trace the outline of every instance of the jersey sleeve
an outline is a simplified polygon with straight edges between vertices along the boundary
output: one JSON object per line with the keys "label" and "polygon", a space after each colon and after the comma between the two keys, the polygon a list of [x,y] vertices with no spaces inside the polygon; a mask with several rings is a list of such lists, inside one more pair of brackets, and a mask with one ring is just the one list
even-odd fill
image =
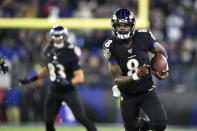
{"label": "jersey sleeve", "polygon": [[69,49],[71,49],[71,52],[69,54],[70,58],[69,59],[69,63],[70,63],[74,61],[79,61],[81,54],[81,49],[77,47],[73,47]]}
{"label": "jersey sleeve", "polygon": [[146,29],[138,29],[137,32],[138,33],[142,34],[139,36],[141,37],[140,40],[141,38],[144,42],[144,45],[143,45],[145,48],[145,50],[150,51],[151,51],[155,48],[156,40],[154,36],[151,32],[150,30]]}
{"label": "jersey sleeve", "polygon": [[150,30],[147,30],[147,32],[145,36],[147,45],[148,51],[151,51],[155,48],[156,40],[154,36]]}
{"label": "jersey sleeve", "polygon": [[79,60],[81,55],[81,51],[80,48],[76,47],[73,48],[73,53],[69,61],[71,65],[72,71],[74,71],[82,68],[80,66],[79,64]]}
{"label": "jersey sleeve", "polygon": [[109,39],[105,41],[103,45],[103,51],[104,57],[108,62],[113,63],[117,63],[117,60],[114,54],[113,47],[112,43],[114,42],[110,39]]}
{"label": "jersey sleeve", "polygon": [[79,61],[77,60],[75,60],[71,62],[71,67],[73,72],[74,71],[82,68],[80,66],[79,64]]}

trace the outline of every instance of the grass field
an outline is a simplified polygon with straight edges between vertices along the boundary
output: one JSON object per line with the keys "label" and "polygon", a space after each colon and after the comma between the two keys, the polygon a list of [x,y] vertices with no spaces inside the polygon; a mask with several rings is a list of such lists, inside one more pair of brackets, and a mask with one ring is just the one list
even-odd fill
{"label": "grass field", "polygon": [[[0,131],[45,131],[45,130],[44,126],[17,126],[5,125],[7,126],[3,125],[0,125]],[[70,126],[58,126],[57,128],[56,126],[56,131],[86,131],[83,127],[79,126],[72,127]],[[113,126],[115,127],[111,126],[112,127],[108,126],[107,127],[105,126],[98,126],[98,131],[123,131],[125,130],[121,127]],[[180,129],[170,128],[165,131],[197,131],[197,129]]]}

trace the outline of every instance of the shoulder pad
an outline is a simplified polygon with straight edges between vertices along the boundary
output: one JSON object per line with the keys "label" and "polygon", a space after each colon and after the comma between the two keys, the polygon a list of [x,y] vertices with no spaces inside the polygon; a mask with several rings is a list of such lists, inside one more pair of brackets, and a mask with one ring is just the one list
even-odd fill
{"label": "shoulder pad", "polygon": [[139,29],[135,31],[138,33],[140,33],[146,36],[148,36],[152,37],[153,40],[157,40],[156,39],[152,33],[149,29]]}
{"label": "shoulder pad", "polygon": [[112,48],[113,39],[108,39],[104,42],[103,46],[103,50],[104,56],[106,60],[109,60],[111,56]]}

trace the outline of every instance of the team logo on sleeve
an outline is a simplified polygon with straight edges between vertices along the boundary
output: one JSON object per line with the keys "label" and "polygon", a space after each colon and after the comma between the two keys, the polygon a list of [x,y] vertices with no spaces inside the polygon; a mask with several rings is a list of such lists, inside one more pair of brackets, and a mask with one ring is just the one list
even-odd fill
{"label": "team logo on sleeve", "polygon": [[108,60],[110,58],[111,54],[112,53],[108,50],[110,49],[105,49],[103,50],[105,59]]}
{"label": "team logo on sleeve", "polygon": [[76,47],[74,49],[75,54],[79,57],[81,56],[81,52],[80,48]]}

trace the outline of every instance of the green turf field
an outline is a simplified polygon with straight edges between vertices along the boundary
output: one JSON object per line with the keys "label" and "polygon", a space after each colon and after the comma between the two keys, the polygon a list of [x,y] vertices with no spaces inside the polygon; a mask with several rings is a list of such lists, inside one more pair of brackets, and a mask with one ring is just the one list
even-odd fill
{"label": "green turf field", "polygon": [[[0,125],[0,131],[45,131],[45,130],[44,126],[15,126],[5,125],[7,126],[3,125]],[[66,126],[62,127],[64,126],[58,127],[60,126],[56,127],[56,131],[87,131],[82,127],[74,127]],[[124,129],[119,127],[105,127],[99,126],[98,129],[98,131],[124,131]],[[172,128],[174,129],[168,129],[165,131],[197,131],[197,129],[176,129]]]}

